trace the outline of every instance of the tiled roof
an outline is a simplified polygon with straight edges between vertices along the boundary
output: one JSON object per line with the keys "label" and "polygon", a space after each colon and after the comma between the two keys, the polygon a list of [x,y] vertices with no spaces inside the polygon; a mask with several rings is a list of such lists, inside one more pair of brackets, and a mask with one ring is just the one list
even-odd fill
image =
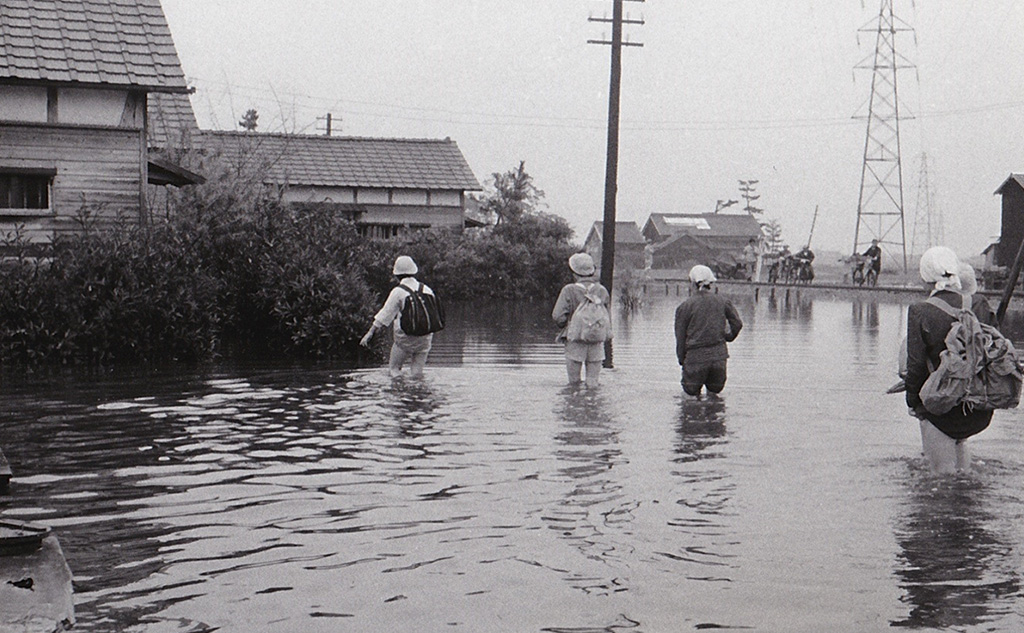
{"label": "tiled roof", "polygon": [[[648,223],[652,223],[660,235],[670,235],[685,232],[701,237],[745,237],[758,236],[762,233],[760,225],[752,215],[746,213],[740,214],[716,213],[694,214],[666,214],[652,213],[649,218]],[[699,228],[691,223],[701,221],[707,223]]]}
{"label": "tiled roof", "polygon": [[0,81],[71,83],[141,88],[152,91],[187,92],[187,86],[167,23],[159,0],[1,0],[0,5]]}
{"label": "tiled roof", "polygon": [[199,144],[207,151],[219,151],[226,156],[255,161],[267,171],[266,181],[280,184],[349,187],[382,187],[457,190],[469,191],[482,189],[456,143],[449,139],[394,139],[212,131],[201,131]]}
{"label": "tiled roof", "polygon": [[195,115],[188,95],[171,93],[155,93],[148,94],[147,105],[147,139],[149,148],[181,148],[186,149],[192,147],[192,139],[198,135],[199,131]]}
{"label": "tiled roof", "polygon": [[[647,244],[644,238],[635,222],[629,221],[616,221],[615,240],[616,244]],[[604,223],[601,221],[595,221],[590,232],[596,234],[596,239],[603,240],[603,229]]]}

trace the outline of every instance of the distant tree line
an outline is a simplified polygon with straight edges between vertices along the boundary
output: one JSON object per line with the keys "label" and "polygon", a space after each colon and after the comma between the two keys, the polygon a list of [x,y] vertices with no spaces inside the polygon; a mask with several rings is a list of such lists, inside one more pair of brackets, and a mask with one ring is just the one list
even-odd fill
{"label": "distant tree line", "polygon": [[166,216],[145,227],[127,222],[113,230],[92,230],[87,209],[82,209],[79,234],[58,238],[41,256],[19,235],[8,236],[0,286],[0,362],[4,365],[200,361],[240,354],[310,357],[345,357],[355,354],[357,341],[392,286],[391,265],[398,254],[410,254],[420,266],[421,276],[446,300],[483,300],[552,297],[566,280],[566,259],[574,251],[573,232],[565,220],[540,209],[542,194],[522,167],[493,176],[481,207],[499,219],[494,225],[465,231],[427,230],[388,240],[364,238],[350,221],[323,209],[291,207],[265,191],[259,178],[215,161],[204,166],[208,182],[175,193]]}

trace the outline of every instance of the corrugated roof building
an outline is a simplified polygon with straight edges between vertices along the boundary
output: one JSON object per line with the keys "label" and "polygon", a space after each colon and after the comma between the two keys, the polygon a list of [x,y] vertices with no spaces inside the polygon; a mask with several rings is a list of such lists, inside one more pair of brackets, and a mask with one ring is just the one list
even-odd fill
{"label": "corrugated roof building", "polygon": [[764,236],[761,226],[751,214],[707,213],[703,214],[651,214],[643,229],[643,236],[652,243],[652,267],[666,269],[687,268],[697,263],[707,264],[739,261],[744,248],[751,239],[760,239]]}

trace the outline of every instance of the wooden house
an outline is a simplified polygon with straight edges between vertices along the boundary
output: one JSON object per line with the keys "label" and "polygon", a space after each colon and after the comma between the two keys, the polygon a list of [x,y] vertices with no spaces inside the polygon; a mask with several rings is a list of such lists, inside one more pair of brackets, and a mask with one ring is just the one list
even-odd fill
{"label": "wooden house", "polygon": [[[614,270],[644,269],[644,249],[646,245],[644,238],[635,222],[617,222],[615,224],[615,242],[614,257],[615,261]],[[603,250],[603,231],[604,223],[600,221],[595,221],[592,226],[584,243],[584,251],[590,254],[600,269]]]}
{"label": "wooden house", "polygon": [[986,262],[994,265],[1007,267],[1012,266],[1018,250],[1024,237],[1024,174],[1011,174],[994,193],[1001,196],[1001,227],[999,240],[989,248],[995,248],[991,258],[986,257]]}
{"label": "wooden house", "polygon": [[696,263],[729,262],[739,261],[743,250],[751,238],[760,239],[764,236],[761,226],[751,214],[706,213],[702,214],[651,214],[642,231],[644,238],[652,244],[652,268],[685,268]]}
{"label": "wooden house", "polygon": [[461,231],[466,224],[467,192],[480,190],[480,186],[459,148],[453,140],[344,137],[203,130],[199,136],[203,151],[217,155],[241,169],[255,170],[265,185],[279,188],[284,201],[292,204],[326,206],[354,220],[364,235],[379,237],[393,237],[410,230],[441,227]]}
{"label": "wooden house", "polygon": [[188,181],[188,174],[172,164],[151,165],[147,144],[147,102],[155,93],[187,94],[188,89],[159,0],[64,0],[40,3],[34,0],[3,0],[0,4],[0,235],[19,230],[32,242],[45,243],[62,233],[79,230],[78,218],[88,215],[93,226],[102,228],[120,220],[147,222],[146,182],[164,173],[166,183]]}

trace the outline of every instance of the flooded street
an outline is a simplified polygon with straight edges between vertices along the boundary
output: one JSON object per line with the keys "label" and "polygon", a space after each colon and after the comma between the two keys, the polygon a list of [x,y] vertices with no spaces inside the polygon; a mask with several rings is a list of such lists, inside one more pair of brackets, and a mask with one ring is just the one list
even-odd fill
{"label": "flooded street", "polygon": [[697,401],[682,394],[672,332],[674,295],[617,324],[614,365],[594,392],[570,390],[546,306],[503,305],[451,314],[451,328],[437,336],[425,382],[392,382],[383,368],[293,367],[223,368],[200,374],[111,375],[7,385],[0,421],[0,443],[15,473],[11,499],[0,515],[53,526],[74,574],[77,630],[101,632],[457,631],[656,632],[713,629],[764,631],[876,631],[898,626],[918,630],[1023,631],[1024,410],[997,412],[990,429],[970,441],[975,462],[971,475],[933,478],[924,470],[917,422],[907,415],[902,396],[883,393],[895,380],[896,346],[906,327],[904,303],[790,296],[735,298],[746,327],[730,348],[729,379],[721,399]]}

